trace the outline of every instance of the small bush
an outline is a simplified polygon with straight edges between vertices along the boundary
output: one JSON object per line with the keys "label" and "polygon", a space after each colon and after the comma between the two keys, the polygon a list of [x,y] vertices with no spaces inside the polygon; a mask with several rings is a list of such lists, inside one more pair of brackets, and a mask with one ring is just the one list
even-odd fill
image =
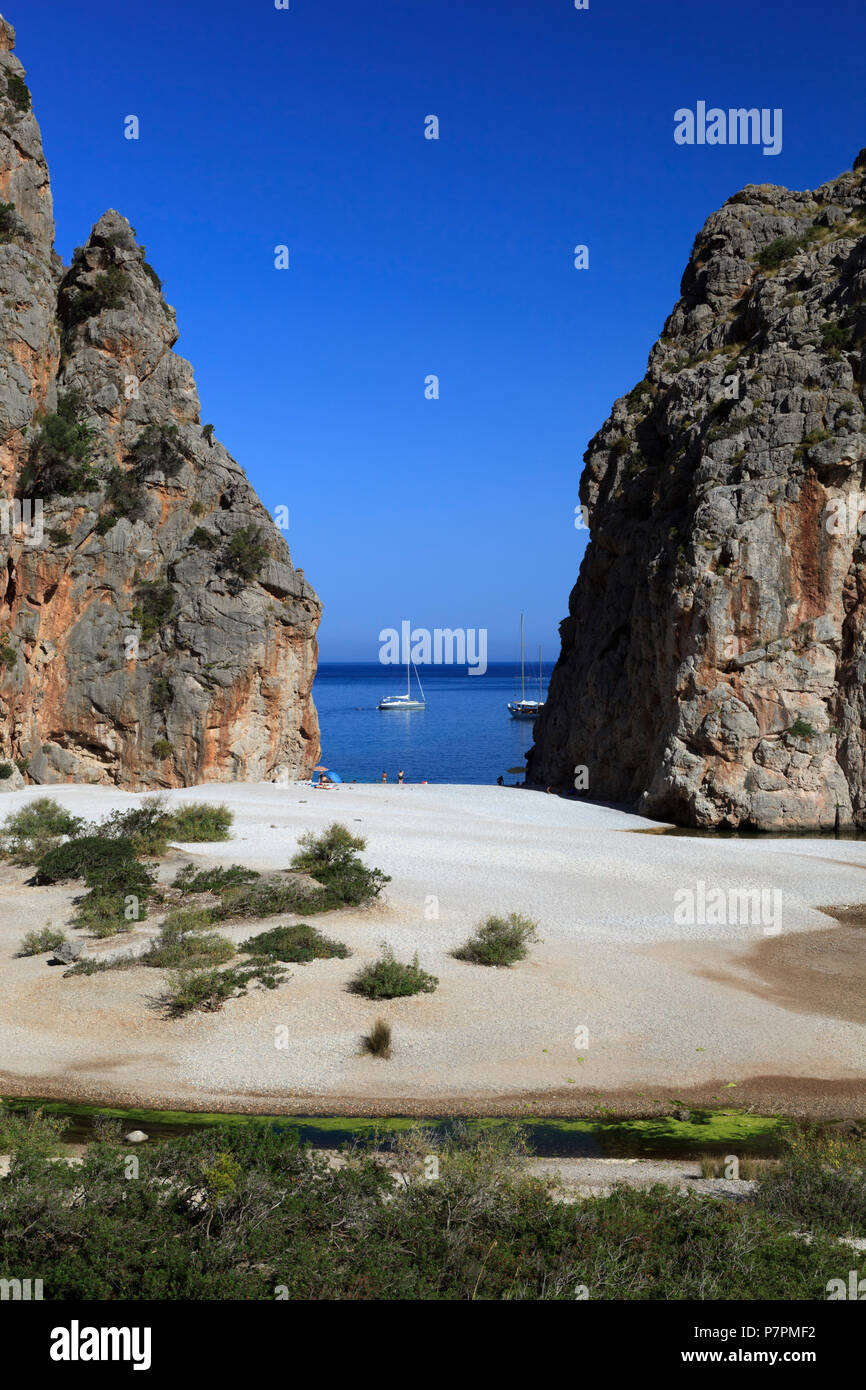
{"label": "small bush", "polygon": [[233,813],[223,804],[215,804],[207,802],[191,802],[176,808],[171,814],[171,838],[176,841],[189,842],[206,842],[223,841],[230,838],[229,831],[233,821]]}
{"label": "small bush", "polygon": [[77,836],[85,825],[81,819],[72,815],[51,798],[43,797],[32,801],[8,817],[2,826],[2,836],[16,861],[23,864],[34,864],[51,849],[57,846],[62,836]]}
{"label": "small bush", "polygon": [[777,269],[783,264],[821,235],[820,229],[813,226],[800,235],[791,235],[777,238],[770,242],[758,255],[758,262],[762,269]]}
{"label": "small bush", "polygon": [[538,940],[536,923],[518,913],[512,913],[506,918],[491,916],[481,925],[465,945],[452,953],[455,958],[486,966],[507,967],[526,957],[528,953],[528,944]]}
{"label": "small bush", "polygon": [[106,502],[110,506],[115,519],[121,517],[134,521],[140,519],[146,512],[147,498],[142,484],[134,473],[114,466],[108,471],[105,492]]}
{"label": "small bush", "polygon": [[40,1109],[30,1109],[14,1112],[4,1107],[0,1101],[0,1152],[10,1153],[16,1157],[26,1157],[32,1159],[46,1159],[56,1154],[61,1148],[61,1138],[68,1124],[67,1120],[44,1115]]}
{"label": "small bush", "polygon": [[152,746],[153,755],[160,760],[165,760],[173,755],[173,745],[168,741],[164,739],[157,739]]}
{"label": "small bush", "polygon": [[212,869],[197,870],[193,864],[188,864],[176,875],[172,886],[184,893],[221,893],[226,889],[257,880],[260,876],[259,872],[234,864],[229,868],[216,867]]}
{"label": "small bush", "polygon": [[312,893],[300,883],[289,881],[266,880],[227,888],[223,893],[219,906],[211,910],[215,920],[227,920],[236,918],[256,920],[285,913],[300,914],[322,910],[319,905],[321,894]]}
{"label": "small bush", "polygon": [[86,423],[83,395],[78,389],[72,389],[58,396],[57,411],[43,416],[31,440],[27,466],[22,477],[22,487],[39,489],[44,497],[72,495],[94,489],[98,484],[98,478],[91,461],[95,434]]}
{"label": "small bush", "polygon": [[0,201],[0,244],[8,244],[19,239],[29,239],[29,235],[13,204]]}
{"label": "small bush", "polygon": [[383,1059],[390,1059],[392,1052],[392,1031],[385,1019],[377,1018],[370,1032],[362,1038],[362,1052]]}
{"label": "small bush", "polygon": [[142,640],[147,641],[164,626],[170,617],[175,605],[175,591],[169,583],[154,580],[141,582],[136,589],[137,604],[131,609],[131,619],[140,627]]}
{"label": "small bush", "polygon": [[150,684],[150,707],[160,713],[166,712],[172,703],[173,694],[170,680],[164,676],[160,676],[153,679]]}
{"label": "small bush", "polygon": [[215,933],[202,930],[211,924],[209,914],[201,909],[182,910],[169,914],[162,926],[159,936],[142,961],[148,966],[172,968],[185,967],[214,967],[224,964],[235,956],[235,946]]}
{"label": "small bush", "polygon": [[334,822],[328,829],[318,834],[307,832],[299,837],[299,849],[292,861],[292,867],[308,873],[327,889],[327,906],[360,905],[377,897],[390,878],[378,869],[368,869],[360,859],[358,852],[366,848],[366,840],[353,834],[344,826]]}
{"label": "small bush", "polygon": [[27,113],[31,108],[31,96],[27,86],[20,74],[14,73],[7,77],[6,89],[7,95],[17,110]]}
{"label": "small bush", "polygon": [[866,1236],[866,1143],[834,1136],[822,1135],[812,1130],[807,1130],[790,1138],[782,1163],[761,1175],[755,1197],[758,1207],[771,1216],[781,1217],[793,1228],[811,1231],[824,1231],[837,1236]]}
{"label": "small bush", "polygon": [[128,839],[111,840],[101,836],[89,835],[73,839],[50,850],[41,857],[37,865],[35,879],[36,883],[53,883],[83,878],[88,887],[106,892],[135,893],[142,889],[147,893],[152,885],[152,879],[145,867],[136,860],[133,842]]}
{"label": "small bush", "polygon": [[17,953],[18,957],[27,957],[54,952],[67,938],[63,932],[51,928],[49,923],[42,930],[28,932],[24,937]]}
{"label": "small bush", "polygon": [[130,452],[136,476],[140,481],[150,474],[158,471],[169,477],[175,477],[180,471],[185,461],[185,456],[178,426],[174,424],[152,423],[146,426],[133,445]]}
{"label": "small bush", "polygon": [[275,989],[286,977],[277,965],[255,964],[225,969],[181,969],[176,972],[162,1000],[165,1011],[171,1017],[181,1017],[195,1010],[214,1011],[221,1009],[227,1000],[237,995],[245,994],[250,984],[257,981],[264,988]]}
{"label": "small bush", "polygon": [[142,268],[150,280],[157,292],[161,294],[163,287],[163,282],[153,267],[146,261],[142,261]]}
{"label": "small bush", "polygon": [[836,321],[822,326],[821,333],[822,346],[826,349],[830,357],[837,358],[843,349],[848,346],[852,335],[850,329],[840,322]]}
{"label": "small bush", "polygon": [[240,950],[246,953],[271,960],[295,963],[307,963],[315,959],[336,958],[347,958],[351,953],[343,943],[329,939],[307,924],[298,925],[278,927],[252,937],[241,943]]}
{"label": "small bush", "polygon": [[815,730],[812,724],[798,715],[788,732],[795,737],[810,738],[814,736]]}
{"label": "small bush", "polygon": [[215,533],[202,526],[197,526],[191,534],[189,540],[191,545],[211,551],[217,546],[219,539]]}
{"label": "small bush", "polygon": [[12,764],[3,761],[0,765],[0,780],[8,780],[12,775],[14,770]]}
{"label": "small bush", "polygon": [[132,283],[129,277],[119,266],[111,265],[104,271],[97,274],[91,284],[83,286],[73,285],[63,301],[64,326],[69,331],[73,330],[77,325],[103,312],[120,308],[131,292]]}
{"label": "small bush", "polygon": [[262,543],[262,531],[253,522],[234,533],[228,545],[228,558],[231,568],[244,579],[252,580],[257,577],[264,562],[269,556],[268,548]]}
{"label": "small bush", "polygon": [[114,812],[93,828],[93,833],[113,841],[129,841],[133,855],[160,856],[166,852],[172,828],[172,818],[168,808],[167,798],[157,795],[144,798],[139,805],[129,810]]}
{"label": "small bush", "polygon": [[417,952],[410,965],[395,960],[393,949],[383,943],[381,956],[378,960],[363,967],[349,984],[349,991],[371,999],[388,999],[413,995],[420,992],[432,993],[438,985],[438,978],[419,968]]}
{"label": "small bush", "polygon": [[[92,890],[77,901],[74,926],[98,938],[106,938],[130,931],[134,921],[143,920],[145,915],[146,892],[142,897],[135,893],[111,892]],[[128,896],[137,899],[137,903],[127,902]],[[137,907],[135,915],[126,915]]]}

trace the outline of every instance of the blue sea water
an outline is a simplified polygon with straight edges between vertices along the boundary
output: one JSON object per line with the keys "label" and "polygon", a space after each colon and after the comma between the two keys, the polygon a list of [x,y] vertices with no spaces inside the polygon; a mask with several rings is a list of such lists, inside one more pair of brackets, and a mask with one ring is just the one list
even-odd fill
{"label": "blue sea water", "polygon": [[[520,698],[520,670],[512,664],[491,664],[483,675],[469,675],[466,667],[423,666],[418,669],[428,705],[422,711],[378,711],[377,704],[381,696],[406,692],[405,669],[377,664],[322,663],[312,689],[321,727],[322,763],[336,770],[344,780],[380,781],[383,769],[392,783],[402,767],[407,782],[492,784],[501,774],[507,784],[522,780],[507,769],[524,765],[524,758],[532,743],[533,722],[512,720],[507,708],[507,701]],[[527,672],[526,698],[538,698],[537,666],[532,680]],[[545,695],[552,666],[544,665],[543,688]],[[412,694],[418,694],[413,673]]]}

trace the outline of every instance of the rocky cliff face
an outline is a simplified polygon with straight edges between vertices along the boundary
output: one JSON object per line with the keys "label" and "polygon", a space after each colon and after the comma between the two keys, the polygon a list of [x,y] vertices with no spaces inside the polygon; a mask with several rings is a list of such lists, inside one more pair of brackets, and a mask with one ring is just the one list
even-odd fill
{"label": "rocky cliff face", "polygon": [[52,249],[54,230],[49,177],[11,27],[0,21],[0,612],[0,772],[15,767],[0,786],[88,780],[132,788],[306,775],[319,755],[318,724],[311,697],[320,604],[238,464],[202,422],[191,366],[171,350],[178,337],[175,317],[128,221],[112,210],[101,218],[67,270]]}
{"label": "rocky cliff face", "polygon": [[866,823],[866,335],[866,150],[850,172],[809,193],[766,185],[746,187],[712,215],[697,236],[676,306],[651,352],[646,376],[614,409],[588,448],[579,496],[590,514],[590,541],[561,631],[562,648],[529,763],[529,779],[571,787],[577,766],[588,768],[589,796],[632,803],[649,815],[692,825],[780,828]]}

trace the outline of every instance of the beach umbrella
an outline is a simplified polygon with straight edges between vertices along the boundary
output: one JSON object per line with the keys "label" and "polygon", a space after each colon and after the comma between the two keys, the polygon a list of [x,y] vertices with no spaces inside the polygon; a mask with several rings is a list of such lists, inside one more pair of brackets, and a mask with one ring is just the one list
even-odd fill
{"label": "beach umbrella", "polygon": [[328,770],[326,766],[318,765],[314,767],[313,771],[318,772],[323,772]]}

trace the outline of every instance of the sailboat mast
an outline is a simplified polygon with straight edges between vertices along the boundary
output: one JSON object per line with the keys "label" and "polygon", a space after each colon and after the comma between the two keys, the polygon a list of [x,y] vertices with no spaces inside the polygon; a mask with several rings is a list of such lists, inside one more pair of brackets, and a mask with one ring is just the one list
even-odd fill
{"label": "sailboat mast", "polygon": [[539,703],[542,703],[542,648],[539,644]]}
{"label": "sailboat mast", "polygon": [[524,641],[524,616],[521,612],[521,702],[525,699]]}

